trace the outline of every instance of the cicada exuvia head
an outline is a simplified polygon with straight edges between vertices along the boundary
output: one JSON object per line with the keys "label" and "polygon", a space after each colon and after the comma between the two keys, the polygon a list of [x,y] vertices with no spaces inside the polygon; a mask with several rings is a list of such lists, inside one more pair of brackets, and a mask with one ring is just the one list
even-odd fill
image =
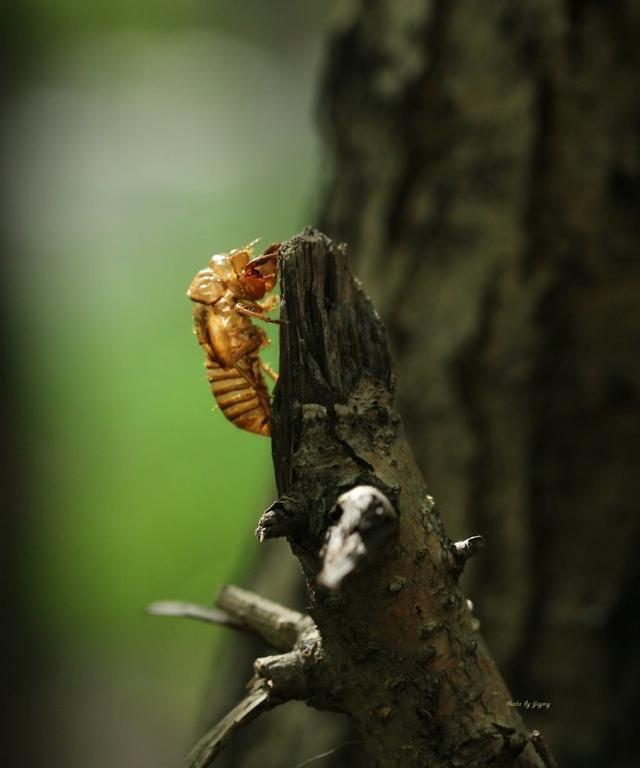
{"label": "cicada exuvia head", "polygon": [[278,261],[280,250],[280,243],[274,243],[266,249],[263,254],[252,259],[244,266],[240,279],[245,294],[244,298],[250,299],[255,301],[260,299],[274,288],[278,278]]}

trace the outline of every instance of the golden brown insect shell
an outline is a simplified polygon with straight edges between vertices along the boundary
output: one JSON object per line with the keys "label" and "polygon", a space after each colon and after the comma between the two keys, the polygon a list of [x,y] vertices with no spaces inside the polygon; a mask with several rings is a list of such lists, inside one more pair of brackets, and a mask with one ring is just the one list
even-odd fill
{"label": "golden brown insect shell", "polygon": [[225,417],[240,428],[259,434],[270,435],[270,399],[261,369],[270,370],[259,358],[260,349],[269,342],[265,332],[253,324],[251,316],[270,321],[265,313],[273,306],[268,299],[262,305],[257,299],[273,288],[277,279],[277,260],[280,244],[273,244],[262,256],[252,260],[254,242],[244,247],[212,256],[207,267],[197,273],[188,291],[189,298],[196,303],[194,310],[195,331],[205,352],[205,363],[212,392]]}

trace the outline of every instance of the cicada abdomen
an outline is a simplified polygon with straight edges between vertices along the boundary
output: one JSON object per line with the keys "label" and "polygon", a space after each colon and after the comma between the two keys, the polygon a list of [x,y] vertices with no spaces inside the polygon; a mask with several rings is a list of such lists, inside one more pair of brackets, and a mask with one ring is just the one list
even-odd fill
{"label": "cicada abdomen", "polygon": [[268,391],[262,380],[262,387],[256,388],[240,375],[238,369],[224,369],[214,360],[206,359],[207,376],[211,386],[211,390],[223,415],[237,427],[255,433],[267,436],[271,435],[270,410]]}
{"label": "cicada abdomen", "polygon": [[250,375],[243,374],[238,368],[223,368],[215,358],[207,353],[205,364],[211,391],[218,406],[225,417],[236,426],[247,431],[267,436],[271,434],[270,400],[268,391],[257,360],[253,360]]}

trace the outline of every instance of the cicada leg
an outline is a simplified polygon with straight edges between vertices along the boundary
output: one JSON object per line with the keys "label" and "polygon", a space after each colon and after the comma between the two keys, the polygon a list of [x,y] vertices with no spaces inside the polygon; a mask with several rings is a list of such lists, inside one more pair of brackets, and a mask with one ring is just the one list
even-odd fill
{"label": "cicada leg", "polygon": [[266,313],[272,308],[266,308],[258,304],[250,304],[245,301],[235,305],[234,309],[240,314],[274,324],[283,324],[285,321],[268,317]]}
{"label": "cicada leg", "polygon": [[263,371],[275,382],[277,382],[279,378],[279,374],[275,372],[271,366],[267,363],[261,360],[260,361],[260,366]]}
{"label": "cicada leg", "polygon": [[270,312],[274,310],[279,306],[280,298],[279,296],[275,294],[255,303],[265,312]]}

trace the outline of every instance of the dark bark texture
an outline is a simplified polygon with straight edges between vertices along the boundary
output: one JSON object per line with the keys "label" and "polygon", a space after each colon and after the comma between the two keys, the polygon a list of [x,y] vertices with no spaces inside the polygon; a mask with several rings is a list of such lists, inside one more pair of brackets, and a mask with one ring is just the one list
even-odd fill
{"label": "dark bark texture", "polygon": [[258,529],[259,537],[286,536],[308,579],[313,617],[321,637],[322,658],[304,696],[316,707],[349,713],[365,746],[381,766],[541,766],[517,712],[507,704],[511,698],[482,641],[469,606],[456,585],[465,561],[477,548],[469,542],[455,547],[446,535],[405,438],[394,400],[394,380],[383,327],[369,300],[350,272],[345,249],[312,230],[284,245],[281,272],[282,310],[280,373],[273,406],[273,453],[279,499],[263,516]]}
{"label": "dark bark texture", "polygon": [[640,525],[635,479],[640,439],[640,47],[640,4],[631,0],[607,3],[567,0],[477,2],[473,0],[376,1],[352,7],[332,41],[319,111],[332,164],[320,224],[329,235],[348,242],[356,270],[386,323],[397,368],[399,406],[414,450],[451,536],[483,533],[487,547],[471,566],[463,586],[473,599],[490,647],[516,698],[549,701],[551,709],[529,718],[544,731],[562,765],[631,766],[640,762],[640,746],[630,724],[639,720],[640,654],[637,646],[639,567],[635,551]]}

